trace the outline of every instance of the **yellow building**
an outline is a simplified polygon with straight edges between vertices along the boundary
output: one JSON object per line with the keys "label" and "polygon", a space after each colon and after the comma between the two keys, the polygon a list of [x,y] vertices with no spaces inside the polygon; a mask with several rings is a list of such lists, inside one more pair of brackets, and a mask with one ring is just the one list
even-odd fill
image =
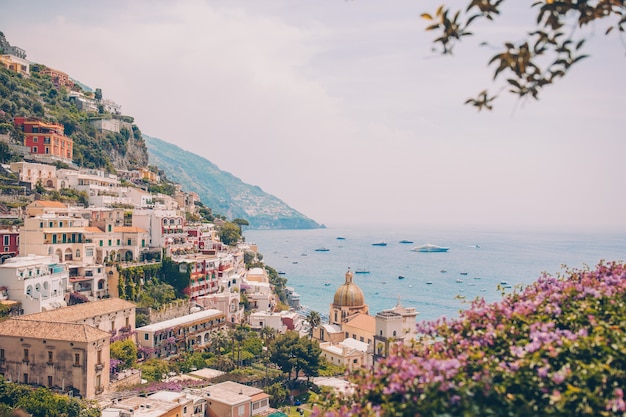
{"label": "yellow building", "polygon": [[110,347],[110,334],[86,324],[37,321],[18,319],[8,319],[0,323],[0,373],[6,380],[28,384],[41,385],[66,391],[72,390],[83,398],[92,398],[107,391],[109,383]]}

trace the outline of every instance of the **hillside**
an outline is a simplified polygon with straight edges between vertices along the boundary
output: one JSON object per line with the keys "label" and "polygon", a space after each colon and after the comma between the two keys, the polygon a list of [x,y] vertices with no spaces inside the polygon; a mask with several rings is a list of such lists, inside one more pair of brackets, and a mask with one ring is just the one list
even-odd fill
{"label": "hillside", "polygon": [[170,180],[182,184],[185,190],[196,192],[204,204],[212,208],[213,212],[218,213],[232,219],[237,218],[243,218],[250,222],[250,227],[268,229],[306,229],[323,227],[311,219],[293,209],[279,199],[264,192],[261,188],[247,184],[231,174],[220,170],[215,164],[201,157],[162,140],[144,135],[143,137],[148,149],[150,163],[159,167]]}

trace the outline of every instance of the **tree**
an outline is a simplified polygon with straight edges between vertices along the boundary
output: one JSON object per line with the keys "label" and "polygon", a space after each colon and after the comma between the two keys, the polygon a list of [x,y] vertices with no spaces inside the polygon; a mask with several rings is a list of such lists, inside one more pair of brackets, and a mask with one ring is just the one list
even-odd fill
{"label": "tree", "polygon": [[316,311],[310,311],[306,318],[306,320],[309,325],[309,337],[311,338],[313,337],[314,329],[318,327],[321,323],[321,318],[320,314]]}
{"label": "tree", "polygon": [[118,368],[120,369],[128,369],[134,367],[136,363],[137,359],[137,347],[134,342],[130,339],[125,339],[111,343],[110,348],[110,357],[122,361],[122,362]]}
{"label": "tree", "polygon": [[274,363],[284,372],[288,374],[288,379],[291,379],[291,372],[295,372],[294,378],[296,380],[301,370],[307,377],[317,375],[320,365],[320,357],[321,351],[318,342],[305,337],[301,338],[296,331],[289,331],[277,337],[270,347],[270,360]]}
{"label": "tree", "polygon": [[227,245],[232,246],[236,245],[239,241],[241,237],[240,230],[239,226],[233,223],[229,222],[225,222],[223,226],[221,226],[220,233],[220,238],[223,243]]}
{"label": "tree", "polygon": [[240,235],[242,232],[242,226],[249,226],[249,222],[247,220],[240,218],[236,218],[232,220],[232,224],[233,223],[239,226]]}
{"label": "tree", "polygon": [[[536,28],[518,42],[509,41],[504,43],[504,48],[489,60],[489,65],[495,64],[494,80],[500,75],[504,76],[506,83],[502,88],[508,87],[508,92],[522,99],[532,98],[537,100],[540,91],[546,86],[565,76],[574,64],[587,57],[582,51],[586,39],[585,35],[574,38],[582,29],[597,30],[597,21],[606,24],[605,35],[615,31],[623,32],[626,21],[626,0],[600,0],[592,1],[570,0],[536,0],[532,5],[537,12]],[[470,26],[480,19],[494,20],[499,14],[503,0],[471,0],[465,10],[452,10],[448,7],[440,6],[434,14],[423,13],[422,17],[430,22],[427,31],[437,31],[439,35],[434,41],[442,54],[452,54],[454,47],[464,37],[474,35],[469,30]],[[484,89],[477,97],[466,101],[480,110],[485,109],[490,110],[497,95],[491,95]],[[543,61],[548,63],[542,67]]]}

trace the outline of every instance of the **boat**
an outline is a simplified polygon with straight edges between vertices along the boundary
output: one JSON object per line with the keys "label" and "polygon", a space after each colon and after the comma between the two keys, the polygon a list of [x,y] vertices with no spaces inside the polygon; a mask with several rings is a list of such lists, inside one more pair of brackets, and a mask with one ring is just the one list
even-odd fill
{"label": "boat", "polygon": [[329,249],[324,247],[319,247],[321,248],[316,248],[315,251],[320,252],[325,252],[329,251]]}
{"label": "boat", "polygon": [[423,245],[414,247],[410,250],[412,251],[417,252],[446,252],[450,249],[446,247],[442,247],[428,243]]}
{"label": "boat", "polygon": [[382,241],[378,242],[372,243],[373,246],[387,246],[387,243],[385,241]]}
{"label": "boat", "polygon": [[459,278],[457,279],[456,280],[457,283],[462,283],[463,281],[463,280]]}
{"label": "boat", "polygon": [[340,240],[345,240],[346,238],[342,236],[339,236],[335,239]]}
{"label": "boat", "polygon": [[330,286],[331,284],[331,283],[327,281],[327,283],[326,281],[324,285],[326,286]]}
{"label": "boat", "polygon": [[400,276],[399,274],[398,279],[403,280],[401,279],[405,279],[405,277],[401,275]]}
{"label": "boat", "polygon": [[460,272],[460,275],[464,275],[465,276],[469,274],[466,272]]}
{"label": "boat", "polygon": [[447,273],[447,270],[443,269],[439,271],[441,272],[439,273]]}
{"label": "boat", "polygon": [[415,242],[408,240],[407,240],[400,240],[399,243],[404,244],[411,244]]}
{"label": "boat", "polygon": [[426,283],[427,285],[431,285],[434,283],[431,281],[427,281]]}
{"label": "boat", "polygon": [[287,274],[283,271],[278,271],[277,274],[282,275],[284,275]]}
{"label": "boat", "polygon": [[368,274],[371,272],[368,269],[364,268],[359,268],[355,269],[354,273],[359,274]]}

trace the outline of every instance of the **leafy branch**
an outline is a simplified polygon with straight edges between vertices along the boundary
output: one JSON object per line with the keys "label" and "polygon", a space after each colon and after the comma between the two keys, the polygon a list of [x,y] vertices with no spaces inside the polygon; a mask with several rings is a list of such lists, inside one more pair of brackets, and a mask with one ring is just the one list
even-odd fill
{"label": "leafy branch", "polygon": [[[489,65],[495,65],[494,80],[500,76],[504,77],[510,93],[522,98],[538,99],[540,91],[546,86],[565,76],[574,64],[587,57],[582,51],[586,38],[574,39],[575,29],[580,29],[595,21],[601,20],[608,23],[605,36],[615,30],[623,33],[626,22],[626,0],[542,0],[533,2],[532,7],[537,9],[536,30],[529,32],[521,42],[504,42],[504,49],[490,59]],[[454,10],[441,5],[434,14],[424,13],[420,17],[430,22],[425,30],[438,32],[439,36],[432,41],[436,46],[434,50],[446,55],[452,54],[454,47],[464,37],[474,35],[469,29],[472,24],[480,19],[494,20],[500,13],[501,6],[504,0],[472,0],[465,10]],[[465,103],[473,105],[479,110],[491,110],[497,94],[492,96],[484,89],[477,97],[468,99]],[[540,61],[548,63],[542,67]]]}

